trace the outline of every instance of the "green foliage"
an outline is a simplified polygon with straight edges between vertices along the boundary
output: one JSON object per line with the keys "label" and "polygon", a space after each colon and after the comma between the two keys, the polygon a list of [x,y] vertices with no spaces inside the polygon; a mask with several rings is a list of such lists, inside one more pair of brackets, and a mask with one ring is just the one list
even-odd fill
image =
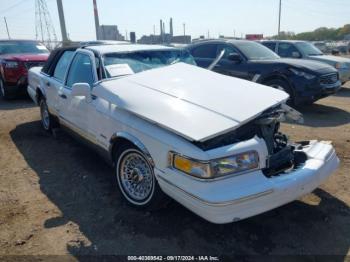
{"label": "green foliage", "polygon": [[292,32],[281,32],[279,36],[275,35],[270,38],[276,39],[293,40],[303,40],[314,41],[335,40],[343,40],[346,35],[350,34],[350,24],[347,24],[342,27],[338,28],[333,28],[321,27],[313,31],[296,34]]}

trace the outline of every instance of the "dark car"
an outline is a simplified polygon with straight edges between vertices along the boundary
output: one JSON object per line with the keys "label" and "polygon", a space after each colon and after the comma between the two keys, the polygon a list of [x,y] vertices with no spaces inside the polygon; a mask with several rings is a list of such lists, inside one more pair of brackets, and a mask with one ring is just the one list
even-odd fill
{"label": "dark car", "polygon": [[336,69],[323,63],[305,60],[283,59],[269,49],[258,43],[244,40],[211,40],[209,41],[203,41],[189,46],[188,49],[194,57],[198,66],[208,68],[211,64],[216,72],[227,75],[241,78],[284,90],[290,95],[290,104],[300,104],[311,103],[319,99],[335,93],[341,86],[339,79],[338,73]]}
{"label": "dark car", "polygon": [[340,80],[343,84],[350,80],[350,59],[343,57],[334,54],[339,54],[339,49],[334,49],[331,51],[333,55],[326,55],[321,51],[313,44],[307,41],[289,40],[266,40],[259,42],[278,54],[280,56],[284,58],[305,59],[325,63],[337,69],[339,73]]}
{"label": "dark car", "polygon": [[47,59],[49,54],[49,52],[44,45],[37,41],[29,40],[0,40],[0,96],[6,98],[12,98],[19,94],[26,94],[27,86],[27,79],[28,71],[31,67],[38,66],[43,66]]}

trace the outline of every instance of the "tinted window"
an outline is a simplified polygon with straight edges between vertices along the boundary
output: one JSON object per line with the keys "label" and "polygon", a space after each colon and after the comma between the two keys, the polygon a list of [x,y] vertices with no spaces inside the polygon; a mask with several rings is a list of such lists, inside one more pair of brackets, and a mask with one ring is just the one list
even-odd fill
{"label": "tinted window", "polygon": [[234,43],[235,47],[239,49],[248,59],[249,60],[266,60],[279,59],[279,56],[266,47],[262,45],[252,41],[243,41],[239,40],[241,41],[235,41]]}
{"label": "tinted window", "polygon": [[277,43],[267,42],[263,42],[262,44],[271,50],[275,52],[276,44]]}
{"label": "tinted window", "polygon": [[70,62],[74,53],[73,51],[65,51],[60,58],[57,64],[56,65],[53,76],[57,79],[61,81],[65,80],[64,79],[64,77]]}
{"label": "tinted window", "polygon": [[298,54],[300,56],[301,56],[300,52],[298,50],[293,44],[287,43],[280,43],[279,42],[278,53],[281,57],[297,57],[293,55],[294,52],[296,56]]}
{"label": "tinted window", "polygon": [[205,44],[197,47],[192,50],[192,55],[196,58],[216,58],[217,52],[217,45],[215,44]]}
{"label": "tinted window", "polygon": [[70,67],[67,79],[67,85],[68,87],[72,87],[74,83],[88,83],[92,87],[94,81],[93,76],[93,70],[90,58],[88,55],[78,53],[74,58]]}
{"label": "tinted window", "polygon": [[27,53],[38,54],[45,53],[49,53],[49,52],[45,46],[38,42],[32,41],[1,41],[0,44],[0,54],[10,54]]}

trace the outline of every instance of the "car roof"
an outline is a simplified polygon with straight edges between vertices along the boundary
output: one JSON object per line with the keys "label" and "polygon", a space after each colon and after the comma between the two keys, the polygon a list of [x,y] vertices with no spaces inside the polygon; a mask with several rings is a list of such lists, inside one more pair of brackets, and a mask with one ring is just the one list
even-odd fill
{"label": "car roof", "polygon": [[40,41],[39,40],[27,39],[0,39],[0,42],[33,42],[40,43]]}
{"label": "car roof", "polygon": [[293,43],[308,42],[310,41],[298,40],[261,40],[260,42],[264,43],[265,42],[280,42]]}
{"label": "car roof", "polygon": [[256,42],[256,41],[241,39],[238,40],[234,39],[211,39],[209,40],[204,40],[198,41],[194,43],[191,45],[189,46],[195,46],[210,43],[230,43],[234,44],[239,43],[247,43]]}
{"label": "car roof", "polygon": [[106,40],[93,40],[91,41],[84,41],[80,42],[80,46],[90,46],[101,45],[105,45],[122,44],[130,44],[130,42],[126,41],[122,41]]}
{"label": "car roof", "polygon": [[176,48],[171,47],[167,46],[157,45],[151,45],[131,44],[120,44],[116,45],[99,45],[89,46],[85,47],[85,49],[89,49],[93,51],[95,51],[101,54],[111,53],[124,52],[144,51],[161,50],[169,50],[173,49],[176,50]]}

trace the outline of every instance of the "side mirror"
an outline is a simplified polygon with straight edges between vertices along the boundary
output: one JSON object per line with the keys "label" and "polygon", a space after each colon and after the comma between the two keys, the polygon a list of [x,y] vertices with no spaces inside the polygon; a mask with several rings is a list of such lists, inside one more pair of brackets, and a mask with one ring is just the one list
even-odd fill
{"label": "side mirror", "polygon": [[230,53],[227,58],[229,60],[233,62],[240,63],[242,60],[241,56],[239,54],[235,53]]}
{"label": "side mirror", "polygon": [[91,98],[91,89],[89,84],[87,83],[76,83],[72,86],[72,90],[71,95],[76,97],[81,96],[85,97],[88,100],[92,99]]}
{"label": "side mirror", "polygon": [[293,53],[292,51],[292,57],[295,58],[301,58],[301,54],[298,52],[294,51]]}

